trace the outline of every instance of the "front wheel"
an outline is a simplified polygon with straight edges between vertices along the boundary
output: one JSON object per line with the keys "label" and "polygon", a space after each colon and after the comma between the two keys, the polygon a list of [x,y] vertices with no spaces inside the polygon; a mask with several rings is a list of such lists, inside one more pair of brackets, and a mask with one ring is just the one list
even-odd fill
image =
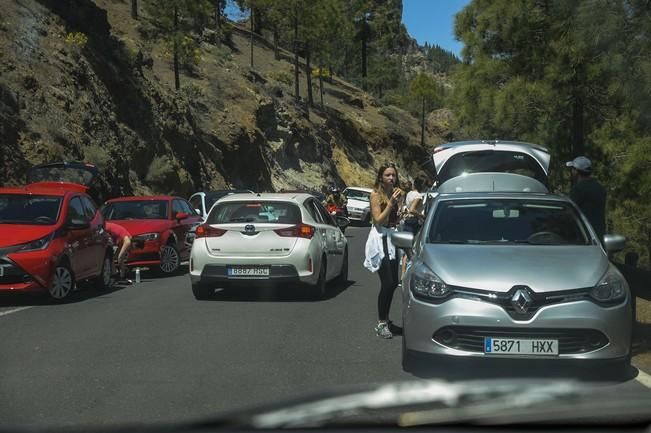
{"label": "front wheel", "polygon": [[75,286],[75,280],[69,264],[65,261],[59,263],[55,268],[53,278],[48,290],[49,297],[56,301],[63,301],[69,298],[74,290]]}
{"label": "front wheel", "polygon": [[180,263],[180,256],[178,251],[174,245],[168,244],[162,248],[160,255],[160,263],[159,268],[162,273],[166,275],[170,275],[175,273],[179,269]]}

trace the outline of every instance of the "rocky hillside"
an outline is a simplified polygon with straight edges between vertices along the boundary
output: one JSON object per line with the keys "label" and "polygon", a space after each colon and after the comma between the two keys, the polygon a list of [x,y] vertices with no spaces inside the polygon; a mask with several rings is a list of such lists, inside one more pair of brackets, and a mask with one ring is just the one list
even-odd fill
{"label": "rocky hillside", "polygon": [[[427,173],[422,168],[428,159],[428,149],[420,147],[418,120],[394,106],[381,106],[374,98],[338,79],[324,85],[324,106],[320,105],[318,81],[314,80],[317,106],[311,109],[308,119],[304,104],[294,102],[291,64],[286,60],[275,60],[273,52],[263,40],[255,41],[253,70],[249,65],[249,40],[243,30],[234,30],[228,44],[222,43],[207,31],[201,36],[200,66],[181,75],[181,90],[175,93],[171,62],[163,45],[145,37],[146,15],[135,21],[129,16],[130,2],[123,0],[4,0],[0,18],[0,186],[23,183],[25,170],[32,164],[55,160],[84,160],[98,164],[103,174],[104,191],[108,196],[150,193],[173,193],[186,196],[194,191],[232,186],[265,191],[302,187],[318,189],[332,180],[342,185],[371,185],[378,166],[386,160],[395,160],[409,177]],[[429,128],[428,144],[440,143],[439,129]],[[306,95],[304,75],[300,94]]]}

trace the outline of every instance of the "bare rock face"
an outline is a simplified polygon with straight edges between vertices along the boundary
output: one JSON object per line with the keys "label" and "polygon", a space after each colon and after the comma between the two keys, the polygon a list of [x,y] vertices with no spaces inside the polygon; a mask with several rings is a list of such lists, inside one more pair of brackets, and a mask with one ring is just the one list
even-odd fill
{"label": "bare rock face", "polygon": [[[4,24],[0,26],[0,150],[0,185],[23,184],[25,169],[34,164],[54,160],[81,160],[96,163],[102,172],[100,189],[105,197],[134,194],[167,193],[187,196],[196,191],[234,187],[265,191],[293,188],[319,189],[327,183],[369,185],[380,163],[390,159],[409,169],[408,178],[419,174],[418,162],[428,157],[426,150],[417,145],[418,122],[406,112],[384,117],[377,101],[347,83],[328,84],[324,108],[294,102],[293,87],[280,70],[289,64],[279,61],[267,70],[252,70],[236,57],[244,50],[246,39],[231,36],[233,47],[219,44],[217,36],[204,31],[202,43],[216,60],[203,63],[191,74],[184,72],[181,89],[177,92],[170,83],[169,61],[158,44],[140,38],[138,31],[121,37],[132,27],[110,19],[113,13],[129,6],[126,2],[102,2],[107,11],[91,0],[39,0],[27,7],[21,2],[9,2]],[[86,43],[76,45],[70,42],[70,28],[86,36]],[[376,0],[394,8],[402,5],[399,0]],[[263,47],[256,48],[269,51],[265,54],[271,59],[274,52]]]}

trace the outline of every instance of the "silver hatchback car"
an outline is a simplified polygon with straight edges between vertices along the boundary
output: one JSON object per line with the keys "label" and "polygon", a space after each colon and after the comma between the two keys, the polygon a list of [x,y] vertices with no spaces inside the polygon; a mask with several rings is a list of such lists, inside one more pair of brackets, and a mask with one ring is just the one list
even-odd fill
{"label": "silver hatchback car", "polygon": [[632,318],[631,295],[626,281],[609,260],[607,253],[623,249],[625,241],[622,236],[606,235],[602,244],[586,219],[568,197],[548,193],[544,185],[530,177],[503,173],[477,173],[456,177],[441,185],[422,228],[415,238],[409,233],[395,233],[392,237],[396,246],[413,249],[414,257],[403,278],[402,299],[404,335],[403,361],[409,363],[418,352],[450,356],[565,359],[571,358],[620,361],[626,366],[630,361]]}

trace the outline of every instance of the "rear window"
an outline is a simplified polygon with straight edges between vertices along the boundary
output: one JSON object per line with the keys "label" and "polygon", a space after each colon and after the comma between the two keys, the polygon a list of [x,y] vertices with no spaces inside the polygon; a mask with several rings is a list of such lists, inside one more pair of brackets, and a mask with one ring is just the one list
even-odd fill
{"label": "rear window", "polygon": [[301,213],[299,207],[295,204],[287,202],[247,201],[230,202],[218,203],[211,211],[207,219],[207,224],[218,224],[239,223],[243,222],[252,223],[267,223],[290,224],[297,224],[301,222]]}
{"label": "rear window", "polygon": [[141,201],[132,201],[114,202],[109,204],[104,208],[102,213],[107,220],[151,219],[168,219],[168,201],[160,200],[143,200]]}
{"label": "rear window", "polygon": [[2,194],[0,197],[0,224],[22,224],[45,225],[52,225],[56,223],[58,219],[62,200],[60,197],[32,195],[10,194]]}
{"label": "rear window", "polygon": [[484,173],[491,172],[519,174],[533,178],[539,181],[544,185],[548,185],[547,177],[544,171],[540,165],[533,157],[519,152],[499,151],[488,150],[486,151],[475,151],[460,153],[449,158],[442,168],[438,175],[439,183],[442,183],[451,178],[467,174],[476,173]]}
{"label": "rear window", "polygon": [[504,200],[461,200],[441,202],[437,207],[429,231],[429,243],[501,244],[506,243],[544,245],[588,245],[590,241],[585,227],[572,206],[563,202],[523,200]]}

